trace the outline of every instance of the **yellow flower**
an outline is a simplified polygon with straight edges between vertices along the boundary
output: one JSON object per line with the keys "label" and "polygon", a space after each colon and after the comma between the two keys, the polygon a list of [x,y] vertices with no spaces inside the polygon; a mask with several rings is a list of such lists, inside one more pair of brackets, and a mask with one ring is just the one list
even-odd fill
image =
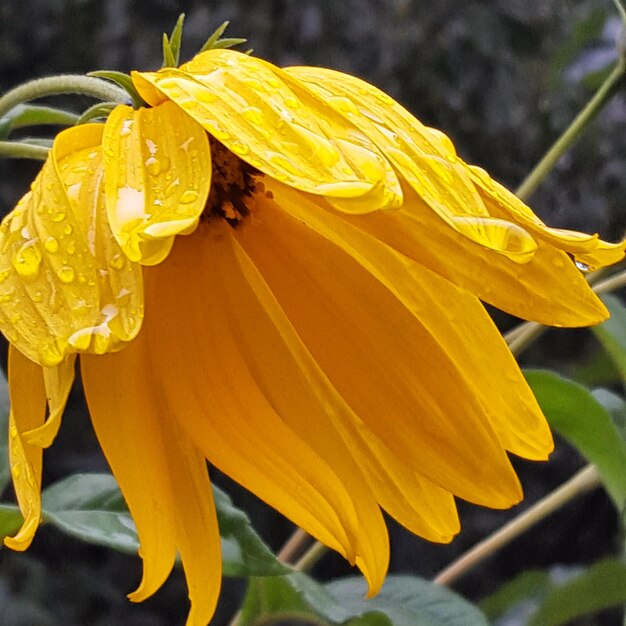
{"label": "yellow flower", "polygon": [[460,530],[453,496],[495,508],[511,507],[523,496],[506,451],[531,459],[545,459],[553,447],[549,429],[513,358],[479,300],[521,317],[564,327],[602,322],[608,314],[571,260],[594,268],[621,260],[625,244],[609,244],[593,236],[548,228],[521,202],[481,170],[464,164],[445,135],[423,125],[385,94],[356,78],[326,69],[302,67],[282,69],[232,50],[211,50],[180,67],[133,75],[134,84],[150,108],[116,107],[105,124],[89,124],[62,131],[30,191],[2,223],[0,246],[0,328],[10,341],[10,450],[14,483],[25,523],[7,545],[25,550],[39,524],[42,451],[54,439],[73,379],[76,354],[81,354],[81,375],[95,431],[128,503],[139,533],[145,575],[131,599],[142,600],[162,586],[179,551],[192,599],[189,624],[204,624],[211,619],[220,585],[219,538],[205,458],[363,570],[373,594],[381,587],[387,568],[390,547],[380,507],[412,531],[432,541],[447,542]]}

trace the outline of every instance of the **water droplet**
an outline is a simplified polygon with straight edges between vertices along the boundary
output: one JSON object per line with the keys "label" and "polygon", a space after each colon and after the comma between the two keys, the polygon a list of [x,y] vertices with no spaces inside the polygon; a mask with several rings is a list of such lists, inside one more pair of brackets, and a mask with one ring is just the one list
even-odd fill
{"label": "water droplet", "polygon": [[247,154],[249,151],[249,147],[242,143],[235,142],[230,145],[230,147],[231,151],[238,155],[242,156]]}
{"label": "water droplet", "polygon": [[74,281],[75,277],[75,273],[73,268],[69,266],[65,265],[60,268],[57,272],[57,276],[61,282],[68,284]]}
{"label": "water droplet", "polygon": [[34,303],[39,303],[43,302],[43,293],[40,291],[35,291],[35,292],[31,294],[31,298]]}
{"label": "water droplet", "polygon": [[170,161],[167,157],[163,156],[158,159],[152,156],[145,161],[145,165],[149,173],[153,176],[157,176],[162,173],[166,171],[170,168]]}
{"label": "water droplet", "polygon": [[0,294],[0,303],[7,303],[14,299],[13,298],[15,294],[15,289],[11,288],[1,293]]}
{"label": "water droplet", "polygon": [[357,107],[353,101],[348,98],[341,96],[333,96],[328,99],[329,104],[337,110],[342,113],[346,115],[358,115],[359,112]]}
{"label": "water droplet", "polygon": [[28,242],[19,248],[13,257],[12,263],[18,275],[24,279],[33,279],[38,275],[42,259],[42,255],[38,246],[32,242]]}
{"label": "water droplet", "polygon": [[73,228],[70,224],[66,224],[63,229],[63,231],[65,235],[69,235],[73,232]]}
{"label": "water droplet", "polygon": [[264,124],[265,120],[262,112],[260,108],[254,107],[248,107],[241,112],[242,117],[253,124],[260,125]]}
{"label": "water droplet", "polygon": [[121,270],[124,266],[126,262],[126,257],[122,254],[117,254],[110,259],[109,264],[110,267],[116,270]]}
{"label": "water droplet", "polygon": [[75,254],[76,250],[76,244],[75,240],[71,239],[65,242],[65,249],[68,254],[73,255]]}
{"label": "water droplet", "polygon": [[11,272],[10,268],[3,269],[5,270],[0,271],[0,284],[4,282],[9,276]]}
{"label": "water droplet", "polygon": [[58,251],[59,247],[59,243],[57,239],[55,237],[49,236],[44,242],[44,246],[47,251],[51,253],[55,253]]}
{"label": "water droplet", "polygon": [[575,260],[575,264],[578,269],[582,272],[587,273],[591,271],[591,267],[588,264],[578,260]]}
{"label": "water droplet", "polygon": [[190,204],[196,202],[199,197],[199,193],[194,190],[187,190],[179,197],[179,202],[183,204]]}
{"label": "water droplet", "polygon": [[300,107],[301,105],[299,101],[294,97],[288,97],[284,99],[284,104],[288,107],[292,109],[296,109]]}
{"label": "water droplet", "polygon": [[213,103],[217,101],[218,97],[212,92],[205,89],[197,90],[194,94],[195,98],[199,101],[203,103]]}
{"label": "water droplet", "polygon": [[51,221],[52,221],[56,223],[60,222],[64,220],[66,216],[64,212],[62,211],[57,211],[53,210],[50,217]]}

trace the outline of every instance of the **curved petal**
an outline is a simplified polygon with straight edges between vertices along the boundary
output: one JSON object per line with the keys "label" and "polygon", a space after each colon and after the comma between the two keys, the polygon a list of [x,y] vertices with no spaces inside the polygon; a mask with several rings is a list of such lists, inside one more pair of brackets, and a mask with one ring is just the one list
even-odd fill
{"label": "curved petal", "polygon": [[[375,143],[416,192],[434,212],[450,226],[468,238],[519,263],[528,262],[537,247],[531,235],[519,226],[503,221],[489,221],[489,214],[463,165],[457,157],[451,142],[447,146],[441,141],[432,140],[429,129],[385,93],[362,80],[334,70],[312,67],[290,67],[283,71],[293,79],[319,97],[356,126]],[[460,220],[456,217],[469,218]]]}
{"label": "curved petal", "polygon": [[[476,297],[456,287],[424,266],[418,265],[399,255],[385,245],[330,213],[312,196],[306,197],[274,182],[270,186],[275,203],[297,220],[304,223],[343,250],[384,285],[428,330],[458,369],[469,374],[465,379],[474,396],[479,399],[497,431],[503,446],[517,455],[536,460],[545,459],[553,448],[552,438],[546,421],[516,362],[491,319]],[[507,386],[507,394],[502,393],[503,380]]]}
{"label": "curved petal", "polygon": [[42,367],[44,383],[49,411],[49,416],[43,425],[24,433],[24,441],[31,445],[46,448],[52,444],[58,432],[63,414],[75,377],[75,355],[70,355],[56,367]]}
{"label": "curved petal", "polygon": [[286,214],[271,201],[258,198],[254,219],[244,223],[238,233],[238,239],[267,282],[297,331],[327,376],[360,418],[401,461],[447,491],[470,501],[494,507],[506,507],[520,500],[521,489],[499,440],[463,373],[433,336],[400,301],[358,263],[338,248]]}
{"label": "curved petal", "polygon": [[46,407],[46,397],[41,367],[25,357],[11,344],[9,350],[9,392],[11,404],[9,419],[9,457],[14,487],[21,513],[25,519],[22,527],[14,537],[5,537],[4,542],[6,546],[15,550],[26,550],[31,543],[41,519],[41,492],[42,448],[28,444],[24,439],[23,433],[41,425],[45,419]]}
{"label": "curved petal", "polygon": [[85,356],[81,359],[83,383],[94,428],[109,464],[119,483],[136,525],[140,541],[140,554],[144,563],[143,579],[138,589],[129,596],[134,601],[141,601],[155,592],[170,574],[178,548],[186,575],[192,603],[188,624],[206,624],[212,617],[219,593],[221,578],[220,540],[210,485],[205,462],[185,433],[178,428],[160,394],[158,384],[152,372],[144,332],[125,349],[118,353],[97,357]]}
{"label": "curved petal", "polygon": [[205,206],[210,187],[211,175],[211,159],[208,138],[201,127],[172,103],[164,102],[156,107],[136,110],[125,106],[118,106],[108,118],[103,138],[106,177],[105,181],[107,210],[112,231],[127,257],[133,261],[148,265],[160,263],[169,253],[175,235],[188,232],[194,228]]}
{"label": "curved petal", "polygon": [[[175,246],[167,262],[152,269],[146,276],[153,299],[148,304],[155,313],[147,315],[145,328],[156,370],[162,374],[161,384],[170,408],[196,444],[213,464],[326,544],[363,568],[374,588],[379,584],[386,565],[386,531],[380,524],[379,514],[368,497],[357,470],[342,477],[325,459],[332,450],[342,450],[340,443],[330,441],[328,417],[321,416],[320,433],[315,433],[315,423],[305,424],[306,404],[300,403],[301,415],[297,415],[294,394],[288,387],[291,382],[309,396],[325,392],[319,381],[311,380],[312,388],[304,387],[303,373],[286,371],[271,351],[264,355],[268,340],[277,334],[262,303],[257,300],[261,292],[254,292],[240,267],[227,226],[215,222],[201,225],[193,235]],[[293,364],[295,355],[286,351],[285,340],[278,337],[275,349]],[[268,384],[278,382],[279,374],[289,377],[282,382],[282,389],[268,390]],[[277,368],[277,373],[261,371],[263,360]],[[256,311],[261,315],[258,336],[253,338]],[[342,467],[357,468],[348,460],[338,461]],[[364,538],[362,529],[372,529],[373,536]],[[373,554],[367,554],[370,544]]]}
{"label": "curved petal", "polygon": [[618,262],[623,259],[626,247],[626,240],[616,243],[611,243],[601,240],[597,234],[591,235],[575,231],[548,227],[535,215],[529,207],[514,194],[491,178],[483,169],[473,166],[468,166],[468,170],[472,176],[491,215],[518,222],[525,228],[532,232],[534,236],[557,248],[573,255],[577,263],[585,267],[585,271],[592,271]]}
{"label": "curved petal", "polygon": [[513,315],[553,326],[580,327],[599,323],[608,318],[608,312],[566,253],[538,239],[538,248],[532,259],[523,265],[467,239],[438,219],[412,190],[405,189],[405,205],[401,210],[357,217],[341,216],[344,220],[413,260],[427,267],[456,285],[494,306]]}
{"label": "curved petal", "polygon": [[[166,68],[154,73],[132,73],[134,84],[143,96],[150,97],[156,90],[174,102],[199,123],[214,137],[246,162],[273,177],[299,189],[336,198],[353,198],[365,195],[380,181],[392,176],[381,153],[359,130],[328,107],[311,100],[303,102],[284,81],[278,68],[251,56],[231,50],[212,50],[200,54],[179,69]],[[365,202],[359,212],[376,209]]]}
{"label": "curved petal", "polygon": [[142,294],[140,269],[127,264],[109,229],[104,211],[100,146],[103,125],[87,124],[64,131],[57,136],[51,154],[33,184],[31,190],[5,219],[0,229],[0,328],[23,353],[36,362],[52,367],[63,361],[68,353],[82,351],[101,353],[119,348],[120,344],[133,338],[141,325]]}

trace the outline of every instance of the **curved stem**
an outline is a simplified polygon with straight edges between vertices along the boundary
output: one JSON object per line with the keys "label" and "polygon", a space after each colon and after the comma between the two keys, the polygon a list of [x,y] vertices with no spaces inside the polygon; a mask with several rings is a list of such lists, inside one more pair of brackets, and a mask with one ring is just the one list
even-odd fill
{"label": "curved stem", "polygon": [[27,143],[8,141],[0,141],[0,157],[25,158],[45,161],[50,149],[43,146],[39,146]]}
{"label": "curved stem", "polygon": [[306,571],[312,568],[328,550],[326,546],[317,540],[295,564],[294,568],[299,571]]}
{"label": "curved stem", "polygon": [[621,55],[615,67],[591,99],[566,130],[557,140],[517,189],[516,194],[521,200],[527,200],[534,192],[564,153],[569,149],[587,125],[596,115],[612,95],[619,82],[623,77],[626,70],[626,64]]}
{"label": "curved stem", "polygon": [[289,563],[294,562],[296,556],[301,550],[304,545],[310,540],[310,536],[302,528],[297,528],[282,547],[276,556],[278,560],[283,563]]}
{"label": "curved stem", "polygon": [[22,103],[47,96],[68,93],[77,93],[87,95],[105,101],[111,101],[119,103],[125,103],[129,101],[129,96],[123,89],[109,82],[93,77],[78,75],[57,75],[33,80],[20,85],[9,91],[0,98],[0,119],[16,106]]}
{"label": "curved stem", "polygon": [[527,530],[574,498],[587,492],[600,485],[599,473],[594,465],[587,465],[568,481],[552,492],[475,546],[449,565],[435,577],[434,582],[444,585],[448,585],[490,556],[503,546],[509,543]]}

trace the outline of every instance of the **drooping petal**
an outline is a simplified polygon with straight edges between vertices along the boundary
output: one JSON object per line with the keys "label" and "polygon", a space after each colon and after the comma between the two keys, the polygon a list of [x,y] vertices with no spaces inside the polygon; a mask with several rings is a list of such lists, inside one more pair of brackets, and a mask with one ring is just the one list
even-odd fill
{"label": "drooping petal", "polygon": [[[329,442],[328,416],[320,415],[320,433],[314,431],[315,424],[304,425],[304,417],[296,412],[296,398],[288,386],[292,383],[309,397],[325,393],[321,380],[310,380],[311,388],[304,387],[302,365],[287,348],[296,349],[279,337],[276,349],[296,367],[296,372],[286,371],[271,351],[264,355],[270,338],[276,338],[277,331],[252,289],[238,265],[228,227],[214,223],[203,225],[186,241],[176,246],[167,261],[147,272],[146,280],[154,286],[153,315],[148,314],[146,329],[156,371],[164,373],[160,384],[176,417],[211,462],[313,535],[363,568],[374,589],[378,586],[386,566],[386,533],[361,481],[359,470],[348,460],[333,459],[333,465],[325,460],[332,450],[341,449],[339,442]],[[258,343],[254,347],[252,335],[256,313],[264,315],[259,321]],[[282,388],[270,391],[268,386],[280,371]],[[260,371],[264,360],[280,368],[276,373]],[[335,462],[353,470],[345,476],[332,469]],[[233,300],[244,296],[252,311]],[[372,529],[373,537],[363,537],[364,529]],[[300,410],[307,416],[306,403],[299,403]],[[171,321],[173,314],[179,321],[174,325]]]}
{"label": "drooping petal", "polygon": [[263,276],[316,360],[340,393],[363,421],[401,461],[443,488],[470,501],[494,507],[508,507],[522,497],[519,484],[499,440],[466,378],[432,333],[377,279],[341,250],[286,214],[269,200],[259,199],[253,220],[241,226],[238,239]]}
{"label": "drooping petal", "polygon": [[467,167],[491,215],[518,222],[536,237],[557,248],[573,255],[576,261],[590,271],[619,262],[623,258],[626,247],[626,240],[616,243],[611,243],[601,240],[597,234],[591,235],[575,231],[548,227],[532,211],[528,206],[502,185],[495,181],[483,169],[473,166]]}
{"label": "drooping petal", "polygon": [[9,349],[9,391],[11,406],[9,418],[9,456],[13,483],[21,513],[24,519],[22,527],[14,537],[5,537],[4,542],[6,546],[15,550],[26,550],[31,543],[41,519],[41,492],[42,448],[31,445],[24,440],[23,433],[39,426],[44,422],[46,411],[46,395],[41,367],[27,358],[11,345]]}
{"label": "drooping petal", "polygon": [[434,271],[458,286],[500,309],[518,317],[554,326],[577,327],[600,323],[608,317],[608,312],[566,253],[538,239],[538,248],[532,259],[524,266],[467,239],[438,219],[412,190],[405,188],[405,205],[401,210],[362,216],[357,219],[345,215],[341,218],[401,253]]}
{"label": "drooping petal", "polygon": [[165,102],[156,107],[136,110],[125,106],[118,106],[108,118],[103,139],[106,176],[105,182],[107,210],[112,231],[127,257],[133,261],[148,265],[157,264],[165,258],[171,248],[175,235],[192,231],[205,207],[210,187],[211,175],[211,160],[208,139],[203,129],[177,106],[169,102]]}
{"label": "drooping petal", "polygon": [[[520,370],[497,329],[477,298],[458,288],[424,266],[415,264],[395,252],[384,244],[329,212],[312,196],[307,197],[272,181],[270,186],[275,204],[343,250],[378,280],[410,310],[437,340],[456,368],[469,374],[465,382],[473,388],[472,394],[482,402],[498,433],[503,446],[511,452],[530,459],[546,459],[553,447],[552,437],[546,421]],[[504,378],[509,388],[505,398],[501,392],[501,382]]]}
{"label": "drooping petal", "polygon": [[149,99],[159,92],[177,104],[231,151],[254,167],[273,177],[299,189],[340,199],[356,198],[368,193],[381,181],[388,181],[386,192],[382,194],[378,191],[351,205],[354,212],[366,212],[380,208],[381,195],[390,203],[397,202],[397,182],[384,157],[365,135],[331,108],[312,100],[302,101],[284,81],[279,69],[251,56],[229,50],[212,50],[200,54],[179,69],[168,68],[152,73],[132,73],[133,81],[139,92]]}
{"label": "drooping petal", "polygon": [[208,622],[213,614],[221,583],[221,562],[219,534],[206,465],[202,456],[174,421],[152,372],[144,332],[124,350],[114,354],[97,357],[84,356],[81,360],[85,392],[95,431],[108,461],[120,485],[136,525],[140,541],[140,554],[144,563],[143,579],[138,589],[129,596],[134,601],[141,601],[156,591],[170,573],[178,548],[188,583],[192,607],[188,623],[199,626]]}
{"label": "drooping petal", "polygon": [[468,238],[519,263],[529,262],[537,247],[531,235],[520,226],[504,220],[492,220],[463,164],[459,160],[450,141],[447,147],[440,141],[433,141],[428,129],[405,109],[386,94],[362,80],[334,70],[312,67],[289,67],[284,72],[292,77],[292,82],[299,83],[315,94],[356,126],[376,144],[428,206],[450,226]]}
{"label": "drooping petal", "polygon": [[104,212],[100,147],[103,125],[88,124],[66,130],[57,136],[51,154],[30,190],[0,226],[0,328],[21,351],[34,361],[52,367],[63,361],[68,353],[80,351],[103,352],[116,349],[138,332],[141,322],[142,293],[140,269],[126,265],[121,251],[113,239]]}
{"label": "drooping petal", "polygon": [[37,428],[24,433],[24,440],[31,445],[46,448],[52,444],[58,432],[63,414],[75,377],[75,365],[76,355],[71,354],[58,365],[53,367],[46,367],[42,368],[49,412],[46,422]]}

